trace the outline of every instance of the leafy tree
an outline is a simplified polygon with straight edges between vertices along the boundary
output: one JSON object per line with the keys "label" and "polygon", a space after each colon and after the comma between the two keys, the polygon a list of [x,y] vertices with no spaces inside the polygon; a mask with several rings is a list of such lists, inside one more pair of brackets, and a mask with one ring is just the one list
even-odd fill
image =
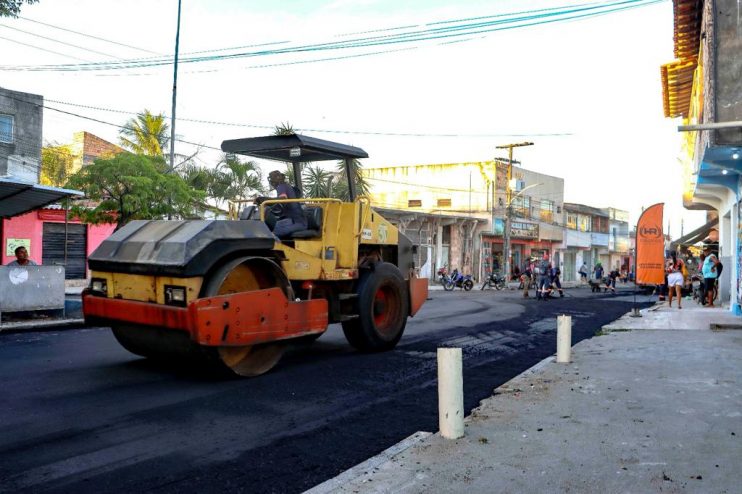
{"label": "leafy tree", "polygon": [[86,222],[96,224],[110,222],[117,222],[117,229],[134,219],[161,219],[171,215],[184,218],[194,217],[194,205],[203,200],[203,194],[190,188],[178,174],[161,173],[162,159],[127,153],[122,153],[110,159],[98,159],[91,165],[86,166],[73,175],[67,183],[67,187],[83,191],[86,196],[87,204],[77,204],[71,208],[71,213]]}
{"label": "leafy tree", "polygon": [[147,156],[158,157],[163,156],[163,150],[169,143],[169,127],[163,114],[154,115],[150,111],[146,109],[135,117],[126,122],[120,133],[119,141],[121,146],[137,154],[142,154]]}
{"label": "leafy tree", "polygon": [[20,12],[21,6],[25,3],[31,5],[38,2],[38,0],[0,0],[0,17],[17,17]]}
{"label": "leafy tree", "polygon": [[58,187],[63,186],[72,174],[74,165],[74,156],[69,147],[55,144],[47,144],[42,148],[41,159],[41,171],[40,184]]}

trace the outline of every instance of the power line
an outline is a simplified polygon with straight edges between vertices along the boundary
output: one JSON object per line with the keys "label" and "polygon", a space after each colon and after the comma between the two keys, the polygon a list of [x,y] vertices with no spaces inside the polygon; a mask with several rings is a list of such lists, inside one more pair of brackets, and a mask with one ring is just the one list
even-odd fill
{"label": "power line", "polygon": [[1,39],[32,48],[57,55],[82,61],[87,61],[87,60],[77,57],[58,52],[37,46],[12,39],[6,37],[0,36],[0,40]]}
{"label": "power line", "polygon": [[114,41],[100,37],[88,34],[83,33],[51,24],[19,16],[18,19],[42,25],[63,31],[69,32],[75,34],[86,37],[132,49],[156,55],[163,56],[156,52],[142,48]]}
{"label": "power line", "polygon": [[0,24],[0,27],[8,29],[26,34],[71,47],[82,50],[90,52],[95,54],[117,59],[124,60],[119,57],[105,53],[94,50],[77,45],[69,43],[49,37],[27,31],[9,26],[8,25]]}
{"label": "power line", "polygon": [[[191,57],[184,57],[180,63],[195,63],[252,57],[342,49],[351,49],[435,40],[489,33],[497,31],[579,19],[612,13],[662,2],[667,0],[622,0],[618,1],[564,7],[560,9],[534,15],[528,12],[494,16],[495,20],[424,29],[410,32],[388,35],[357,38],[345,41],[317,43],[284,48],[218,55]],[[114,70],[169,65],[173,61],[169,58],[146,60],[126,60],[119,62],[96,62],[85,64],[65,64],[34,66],[6,66],[0,67],[5,70],[60,71]],[[461,23],[460,19],[448,23]]]}
{"label": "power line", "polygon": [[[443,137],[456,138],[487,138],[510,137],[560,137],[571,136],[574,134],[568,132],[556,133],[530,133],[508,134],[465,134],[443,133],[438,134],[434,133],[401,133],[370,131],[353,131],[297,127],[295,130],[303,132],[310,132],[355,135],[366,135],[390,137],[422,137],[439,138]],[[275,125],[251,124],[219,121],[202,119],[186,118],[181,117],[179,120],[202,124],[274,130]],[[47,98],[46,101],[64,105],[100,111],[130,115],[136,115],[138,112],[129,111],[68,102],[54,99]]]}

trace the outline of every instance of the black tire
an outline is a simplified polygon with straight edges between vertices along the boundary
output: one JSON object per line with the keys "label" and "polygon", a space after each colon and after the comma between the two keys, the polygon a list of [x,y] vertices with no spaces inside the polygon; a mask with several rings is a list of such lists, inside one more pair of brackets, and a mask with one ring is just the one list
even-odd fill
{"label": "black tire", "polygon": [[494,286],[495,289],[499,291],[505,288],[505,285],[502,283],[496,283]]}
{"label": "black tire", "polygon": [[463,283],[463,289],[466,291],[470,291],[473,287],[474,285],[472,281],[470,280],[465,280]]}
{"label": "black tire", "polygon": [[446,291],[450,291],[454,290],[455,286],[455,283],[451,280],[446,280],[443,285],[444,290]]}
{"label": "black tire", "polygon": [[350,345],[361,351],[368,352],[377,352],[389,350],[395,347],[403,334],[409,314],[409,296],[404,278],[399,270],[395,265],[388,263],[375,263],[371,269],[361,274],[357,289],[356,313],[358,317],[342,323],[343,331]]}
{"label": "black tire", "polygon": [[487,287],[489,286],[489,282],[487,281],[485,281],[482,285],[480,289],[483,290]]}

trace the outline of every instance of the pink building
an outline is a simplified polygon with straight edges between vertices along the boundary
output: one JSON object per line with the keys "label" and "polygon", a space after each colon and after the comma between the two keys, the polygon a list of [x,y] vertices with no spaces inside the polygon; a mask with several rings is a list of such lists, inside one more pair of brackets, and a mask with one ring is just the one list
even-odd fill
{"label": "pink building", "polygon": [[[42,208],[8,219],[3,219],[0,225],[0,234],[3,246],[2,261],[3,265],[15,259],[14,250],[21,245],[26,246],[30,258],[39,264],[50,265],[66,265],[66,279],[81,279],[87,277],[87,256],[99,246],[115,229],[115,224],[91,225],[81,223],[76,219],[70,219],[65,226],[65,211],[57,208]],[[65,237],[66,239],[66,255],[65,252]]]}

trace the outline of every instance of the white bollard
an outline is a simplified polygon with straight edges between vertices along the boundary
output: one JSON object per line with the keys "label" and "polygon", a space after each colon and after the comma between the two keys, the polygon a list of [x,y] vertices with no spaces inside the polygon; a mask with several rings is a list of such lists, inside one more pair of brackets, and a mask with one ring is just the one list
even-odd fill
{"label": "white bollard", "polygon": [[438,348],[437,352],[438,374],[439,427],[441,435],[448,439],[456,439],[464,436],[464,426],[462,356],[462,348]]}
{"label": "white bollard", "polygon": [[572,344],[571,327],[571,316],[565,315],[561,315],[557,317],[557,363],[569,363],[571,359],[571,348]]}

